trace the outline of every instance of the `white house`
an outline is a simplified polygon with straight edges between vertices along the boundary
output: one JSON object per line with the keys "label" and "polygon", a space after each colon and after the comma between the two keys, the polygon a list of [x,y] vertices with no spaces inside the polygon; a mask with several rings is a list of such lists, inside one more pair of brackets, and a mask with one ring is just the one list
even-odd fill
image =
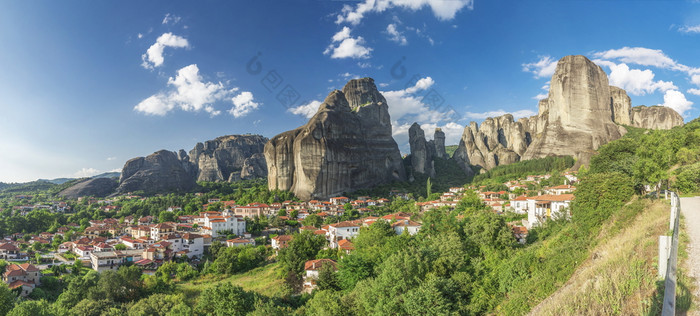
{"label": "white house", "polygon": [[329,248],[337,248],[338,246],[337,242],[344,239],[350,239],[359,234],[360,229],[360,225],[354,222],[348,221],[336,223],[334,224],[330,224],[327,236],[327,238],[329,241]]}
{"label": "white house", "polygon": [[514,212],[520,214],[526,214],[528,210],[528,197],[524,195],[511,200],[511,208],[512,206]]}
{"label": "white house", "polygon": [[548,194],[557,195],[569,193],[571,193],[576,190],[576,187],[575,187],[571,185],[558,185],[560,186],[556,186],[545,189],[545,190]]}
{"label": "white house", "polygon": [[304,269],[305,271],[303,287],[303,291],[309,293],[317,287],[316,282],[319,277],[319,272],[323,266],[330,265],[332,266],[334,270],[337,270],[337,264],[334,260],[328,259],[319,259],[315,260],[310,260],[305,262]]}
{"label": "white house", "polygon": [[417,222],[406,219],[402,219],[404,220],[399,220],[396,222],[392,224],[392,226],[397,235],[400,235],[404,233],[404,231],[408,231],[409,235],[413,235],[417,234],[421,227],[421,224]]}
{"label": "white house", "polygon": [[231,247],[242,246],[250,245],[255,246],[255,240],[251,238],[248,239],[244,238],[237,238],[229,240],[226,241],[227,247]]}
{"label": "white house", "polygon": [[570,217],[569,208],[571,202],[574,198],[574,194],[565,194],[555,195],[547,194],[549,195],[544,195],[528,198],[528,229],[541,223],[549,219],[554,219],[562,217],[568,218]]}
{"label": "white house", "polygon": [[203,212],[201,217],[197,219],[201,226],[201,234],[208,234],[215,238],[219,236],[221,231],[229,231],[236,235],[243,235],[246,231],[246,224],[245,219],[241,216],[230,216],[232,215],[224,216],[217,212],[216,215],[211,212]]}

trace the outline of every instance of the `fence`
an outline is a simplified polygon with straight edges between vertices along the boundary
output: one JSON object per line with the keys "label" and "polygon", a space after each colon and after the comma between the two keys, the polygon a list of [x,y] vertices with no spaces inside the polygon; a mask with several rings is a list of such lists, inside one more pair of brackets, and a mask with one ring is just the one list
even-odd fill
{"label": "fence", "polygon": [[666,191],[666,195],[670,195],[671,207],[669,229],[673,231],[672,236],[659,236],[659,276],[665,278],[664,289],[664,295],[662,313],[663,316],[675,315],[676,299],[676,281],[677,263],[680,209],[680,200],[675,192]]}

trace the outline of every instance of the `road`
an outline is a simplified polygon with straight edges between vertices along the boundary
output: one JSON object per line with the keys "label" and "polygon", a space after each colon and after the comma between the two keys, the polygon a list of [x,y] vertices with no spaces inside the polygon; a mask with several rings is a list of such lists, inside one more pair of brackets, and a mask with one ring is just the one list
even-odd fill
{"label": "road", "polygon": [[688,234],[690,241],[687,248],[689,257],[686,265],[688,269],[690,276],[694,278],[696,283],[694,297],[696,303],[700,297],[700,197],[688,197],[686,198],[681,198],[681,212],[685,219],[686,233]]}

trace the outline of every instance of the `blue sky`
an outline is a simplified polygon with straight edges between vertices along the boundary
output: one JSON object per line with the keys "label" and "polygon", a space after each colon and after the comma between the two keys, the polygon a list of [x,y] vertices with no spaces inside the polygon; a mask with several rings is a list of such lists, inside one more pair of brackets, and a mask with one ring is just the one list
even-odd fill
{"label": "blue sky", "polygon": [[547,94],[547,84],[559,57],[580,53],[596,61],[609,74],[610,82],[626,89],[634,105],[665,104],[681,111],[687,121],[699,116],[700,93],[700,3],[691,1],[482,1],[478,0],[288,1],[2,1],[0,9],[0,181],[11,182],[48,178],[86,176],[121,168],[126,160],[162,149],[189,151],[196,143],[227,134],[257,133],[269,137],[303,124],[330,91],[341,88],[349,78],[372,76],[389,101],[396,139],[405,152],[407,126],[418,120],[430,138],[436,125],[447,131],[447,144],[456,144],[465,124],[507,112],[526,117],[537,112],[537,97]]}

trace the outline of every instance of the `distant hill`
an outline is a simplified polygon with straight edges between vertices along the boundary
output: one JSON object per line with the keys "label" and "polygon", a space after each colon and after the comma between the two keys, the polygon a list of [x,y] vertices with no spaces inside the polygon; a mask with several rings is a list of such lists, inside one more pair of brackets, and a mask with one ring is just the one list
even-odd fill
{"label": "distant hill", "polygon": [[456,145],[448,145],[450,146],[445,146],[445,149],[448,157],[452,157],[454,153],[457,149],[460,146]]}
{"label": "distant hill", "polygon": [[47,182],[55,184],[62,184],[69,181],[75,180],[75,178],[58,178],[54,179],[39,179],[35,181],[40,182]]}
{"label": "distant hill", "polygon": [[90,177],[94,179],[97,178],[119,178],[121,174],[121,172],[106,172],[92,177]]}

